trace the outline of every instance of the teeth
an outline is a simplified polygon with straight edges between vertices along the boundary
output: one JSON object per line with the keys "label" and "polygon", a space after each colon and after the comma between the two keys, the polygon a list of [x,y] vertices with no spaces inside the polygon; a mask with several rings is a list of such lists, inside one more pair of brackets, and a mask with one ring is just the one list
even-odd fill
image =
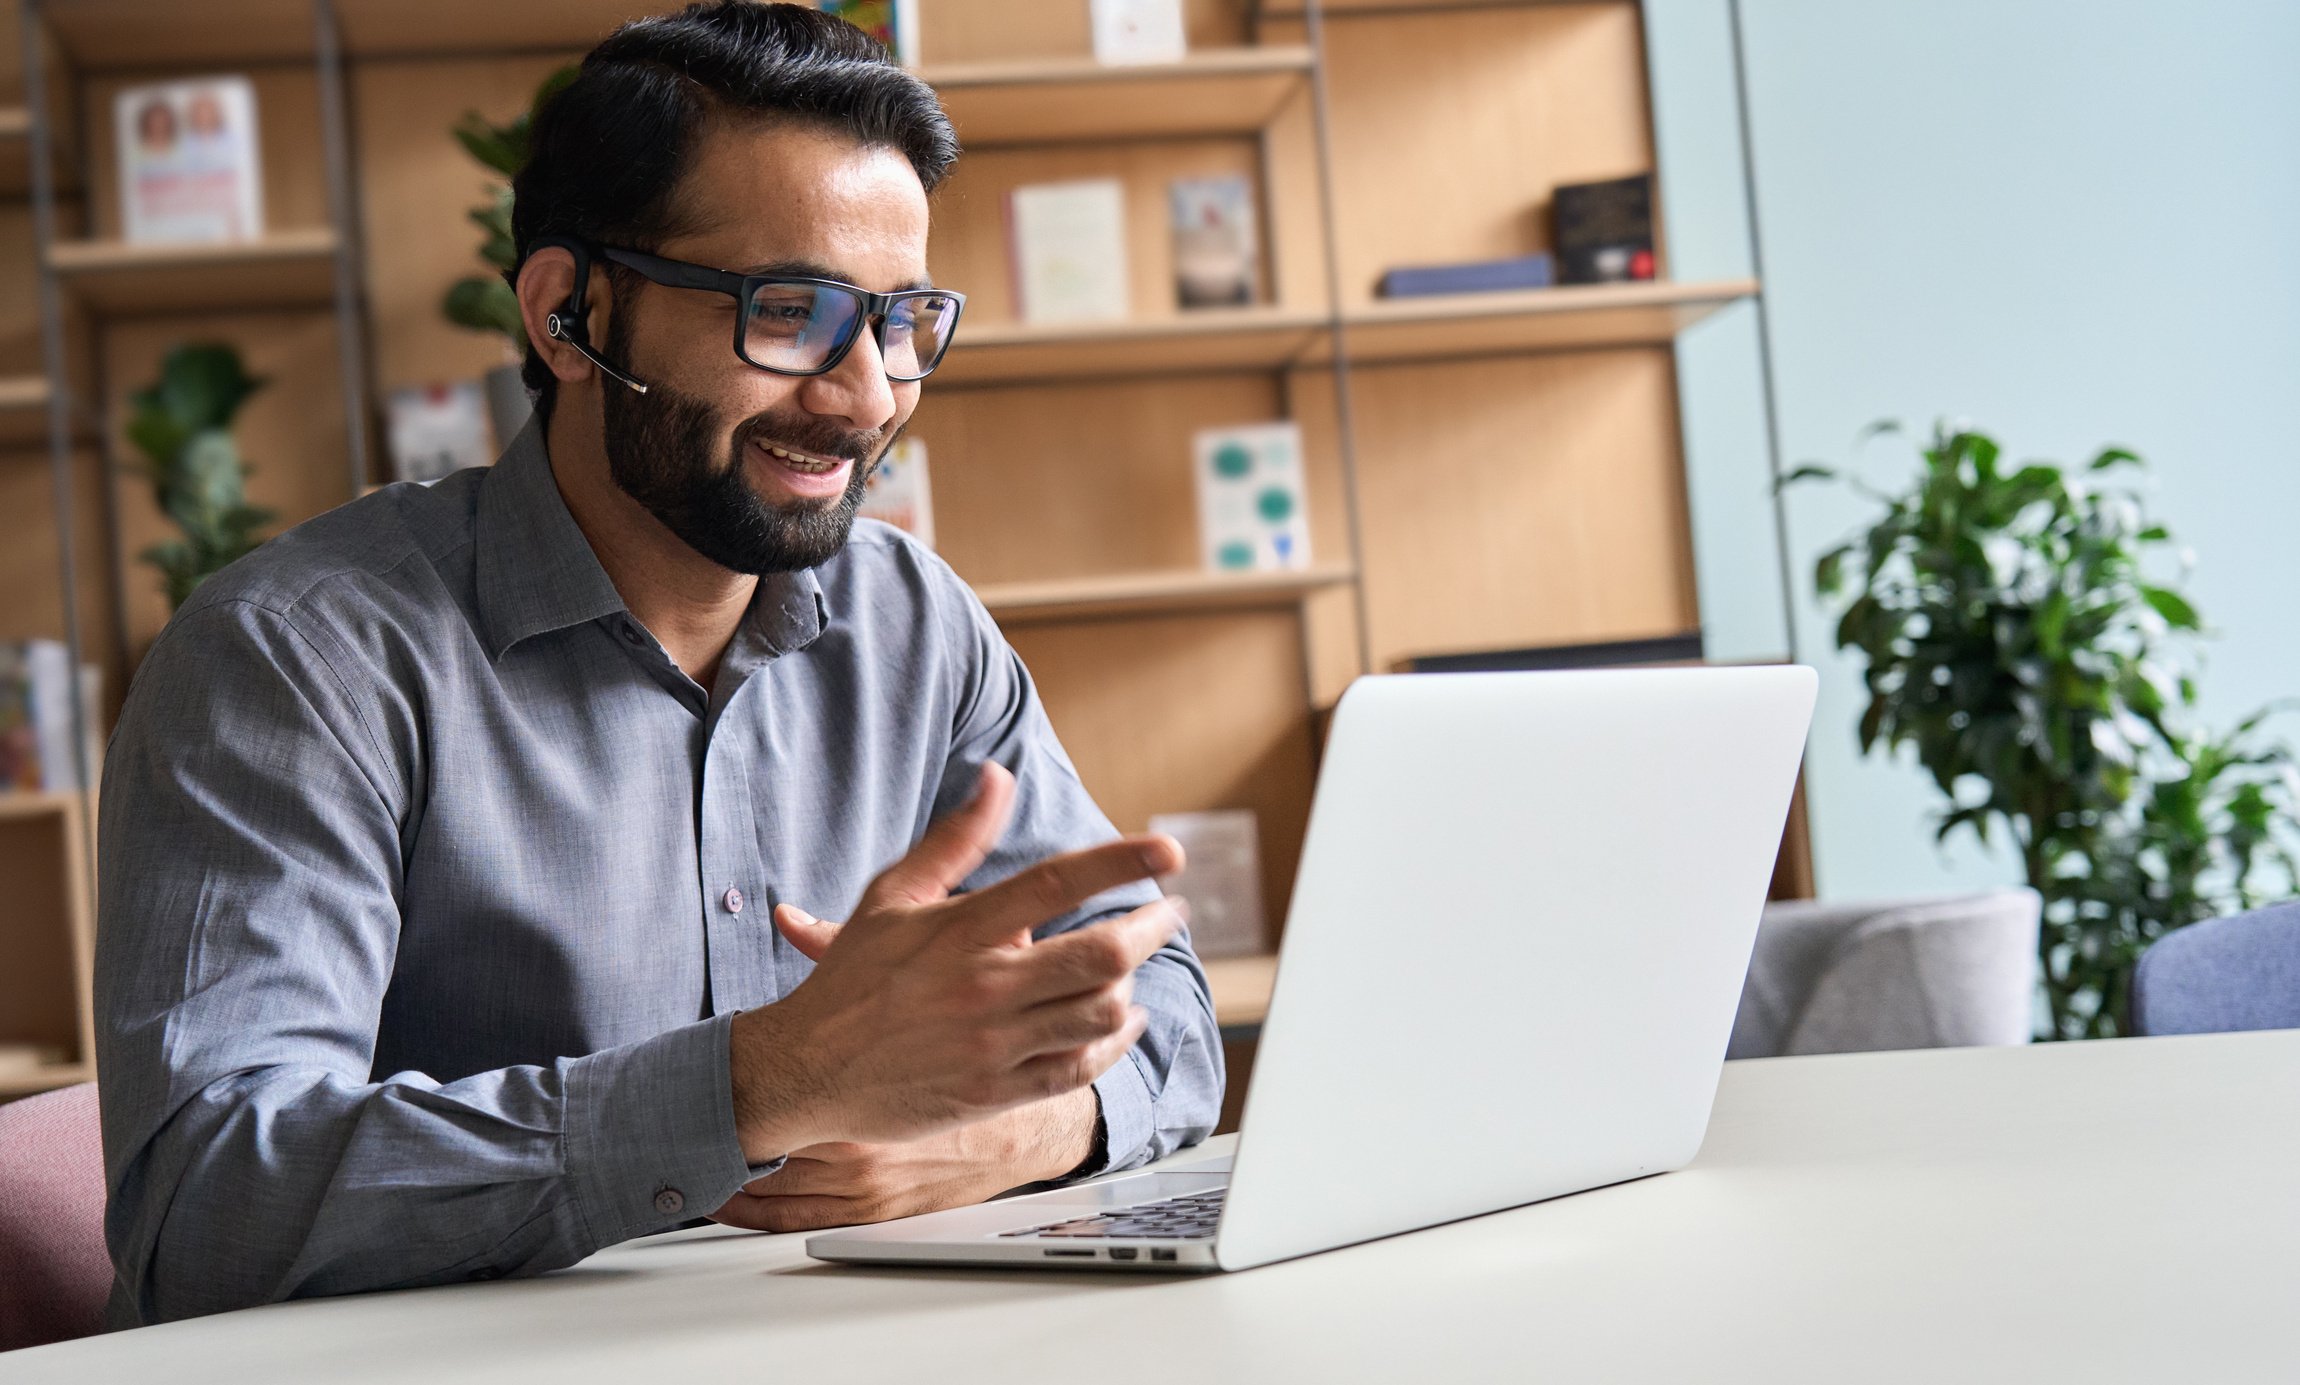
{"label": "teeth", "polygon": [[823,474],[836,470],[841,464],[837,462],[827,462],[797,454],[771,444],[762,444],[765,450],[794,469],[808,474]]}

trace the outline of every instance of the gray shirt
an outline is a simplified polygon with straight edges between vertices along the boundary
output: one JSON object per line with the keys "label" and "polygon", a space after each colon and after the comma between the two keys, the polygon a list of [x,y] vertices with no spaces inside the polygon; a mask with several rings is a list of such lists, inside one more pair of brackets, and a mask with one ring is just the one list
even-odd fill
{"label": "gray shirt", "polygon": [[[843,919],[870,879],[969,794],[985,759],[1016,775],[1013,825],[967,889],[1114,835],[1055,738],[1025,668],[969,589],[936,556],[891,527],[860,520],[846,549],[814,571],[764,578],[710,690],[693,683],[627,610],[559,496],[536,426],[493,468],[382,491],[295,528],[202,586],[156,641],[131,690],[103,775],[96,988],[116,1323],[155,1322],[286,1298],[542,1272],[713,1210],[751,1177],[731,1117],[727,1030],[736,1011],[777,1001],[812,968],[771,926],[775,902]],[[1224,1068],[1203,972],[1181,939],[1143,966],[1135,987],[1152,1020],[1136,1047],[1096,1083],[1110,1169],[1135,1165],[1206,1136],[1216,1120]],[[1156,897],[1147,881],[1098,896],[1040,933],[1087,925]]]}

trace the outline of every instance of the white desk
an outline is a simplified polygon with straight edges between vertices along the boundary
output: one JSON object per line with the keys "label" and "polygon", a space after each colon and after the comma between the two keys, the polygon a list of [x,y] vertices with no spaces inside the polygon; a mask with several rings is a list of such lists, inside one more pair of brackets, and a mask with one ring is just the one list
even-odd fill
{"label": "white desk", "polygon": [[1046,1273],[858,1270],[806,1261],[799,1240],[702,1230],[630,1244],[544,1279],[282,1305],[0,1357],[0,1381],[91,1382],[527,1381],[962,1382],[1757,1381],[2291,1382],[2300,1373],[2300,1032],[1774,1060],[1729,1065],[1705,1153],[1688,1171],[1231,1276],[1177,1279]]}

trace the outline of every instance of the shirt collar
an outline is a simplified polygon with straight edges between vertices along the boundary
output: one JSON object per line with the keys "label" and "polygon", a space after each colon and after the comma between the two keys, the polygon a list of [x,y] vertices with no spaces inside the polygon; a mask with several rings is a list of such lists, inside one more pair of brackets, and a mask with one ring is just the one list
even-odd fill
{"label": "shirt collar", "polygon": [[[624,612],[626,606],[566,506],[549,464],[539,416],[531,416],[482,484],[476,526],[477,599],[490,658],[499,660],[510,648],[528,638]],[[827,603],[815,571],[763,576],[744,621],[771,656],[802,648],[821,635],[830,621]]]}

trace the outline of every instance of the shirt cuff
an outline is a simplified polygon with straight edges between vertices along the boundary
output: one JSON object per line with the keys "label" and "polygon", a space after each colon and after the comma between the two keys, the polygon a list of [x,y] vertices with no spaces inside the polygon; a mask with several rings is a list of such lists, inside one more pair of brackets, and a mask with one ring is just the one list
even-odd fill
{"label": "shirt cuff", "polygon": [[781,1165],[748,1166],[735,1129],[729,1059],[732,1012],[572,1061],[567,1072],[565,1131],[569,1174],[594,1250],[678,1225],[717,1210],[747,1182]]}
{"label": "shirt cuff", "polygon": [[1151,1144],[1155,1129],[1152,1097],[1139,1067],[1140,1058],[1134,1049],[1129,1049],[1123,1058],[1094,1082],[1104,1130],[1105,1157],[1100,1166],[1081,1169],[1075,1177],[1089,1177],[1132,1166]]}

